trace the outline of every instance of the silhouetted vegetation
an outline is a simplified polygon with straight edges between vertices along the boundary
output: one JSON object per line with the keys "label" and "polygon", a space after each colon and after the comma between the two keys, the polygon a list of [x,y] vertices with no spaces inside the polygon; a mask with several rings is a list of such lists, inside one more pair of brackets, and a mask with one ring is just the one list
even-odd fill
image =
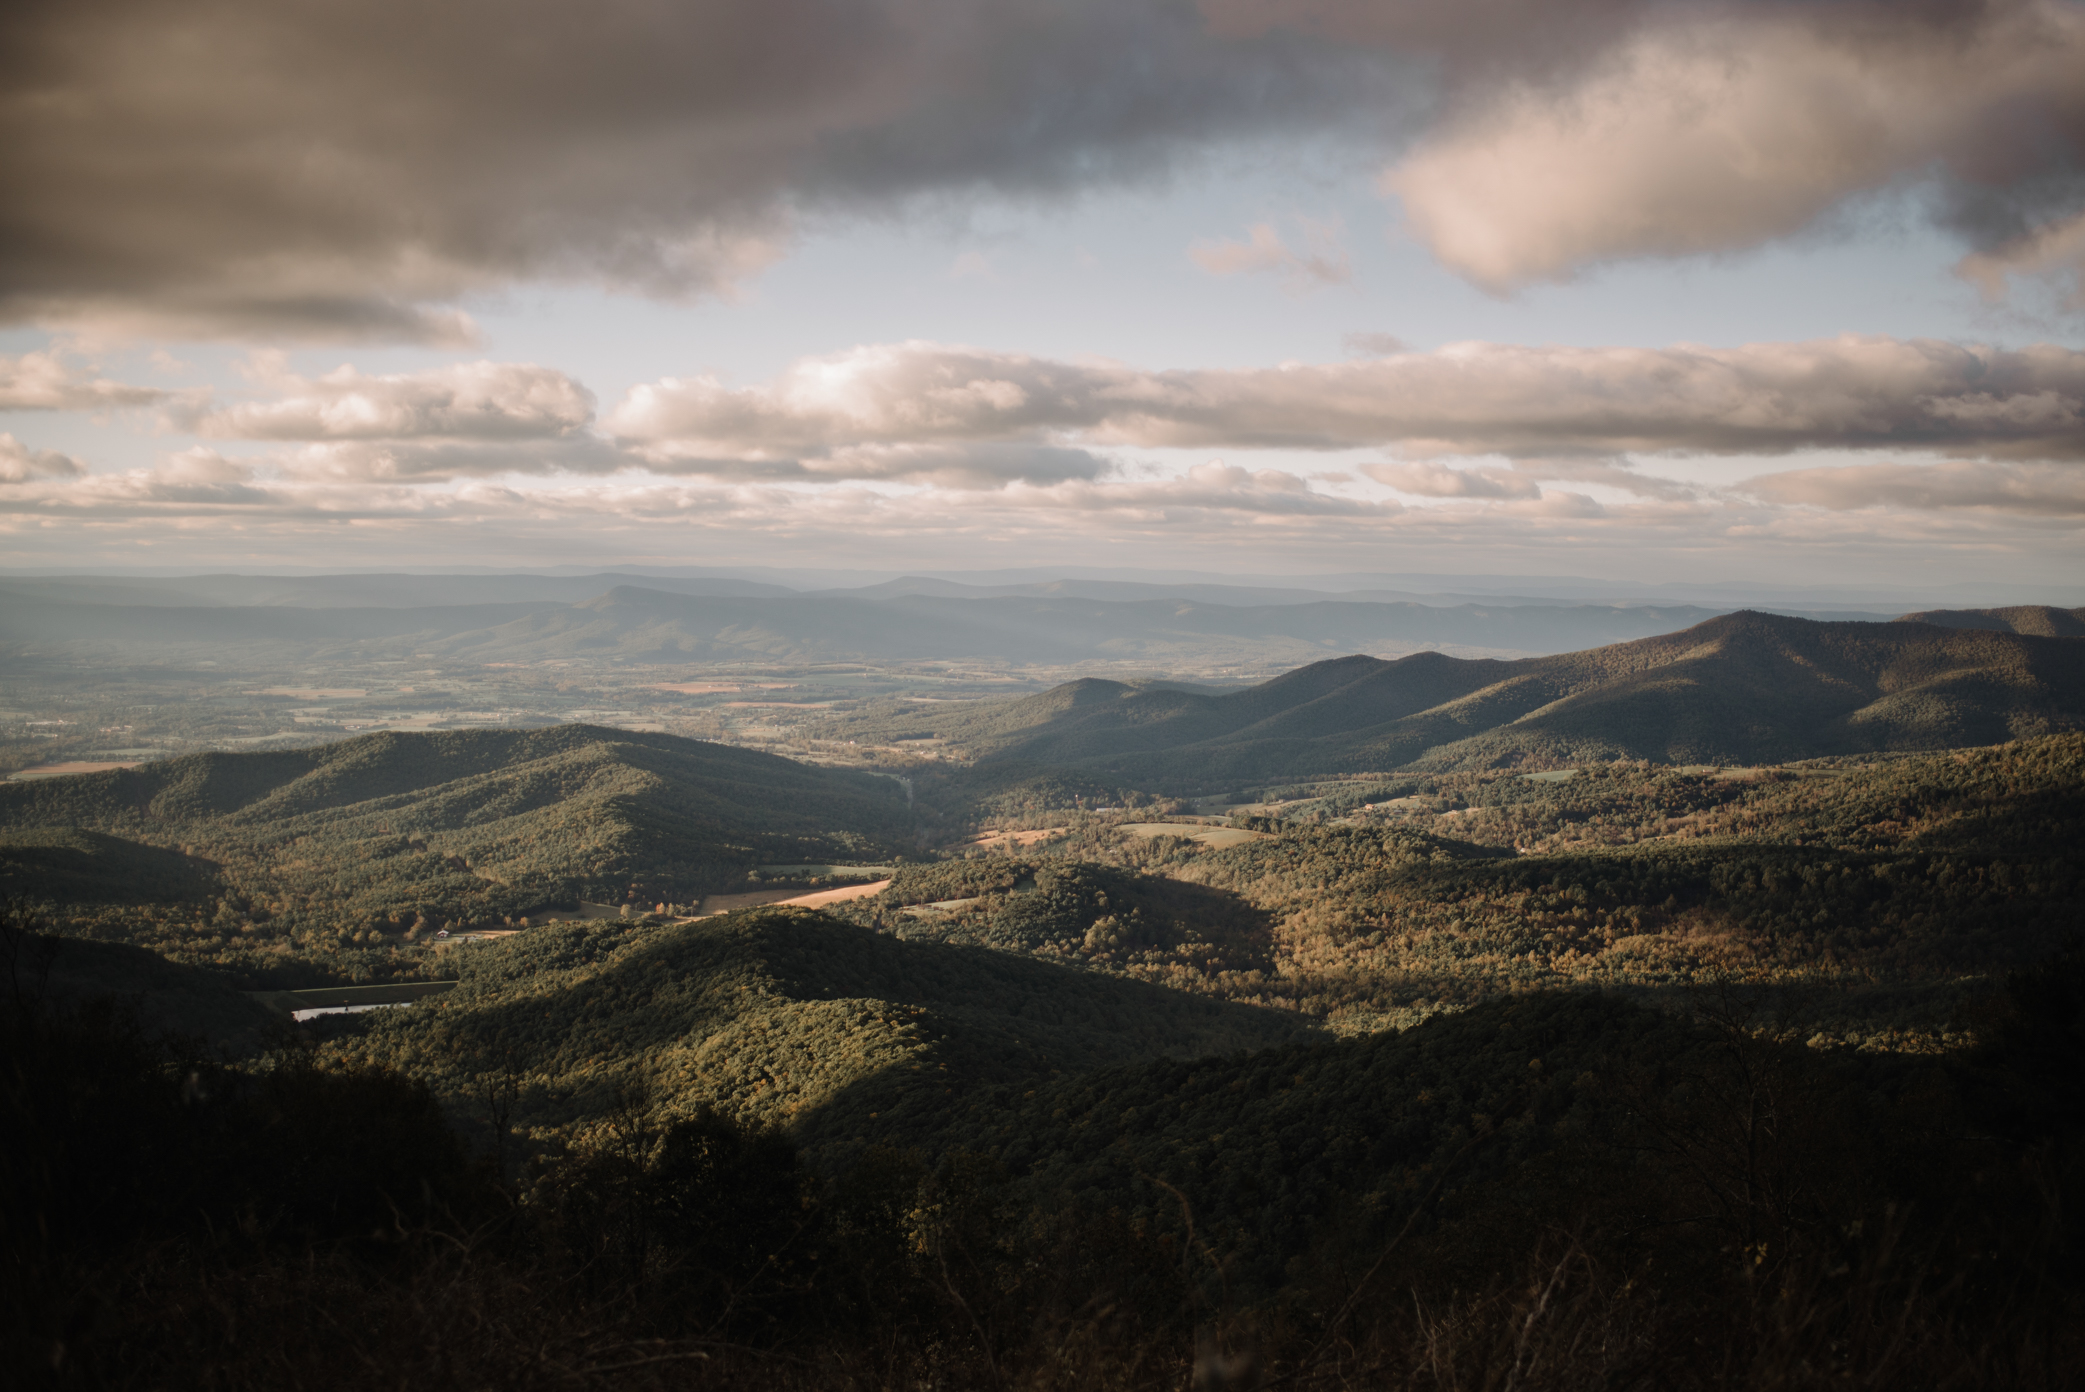
{"label": "silhouetted vegetation", "polygon": [[1390,1034],[982,1086],[955,1107],[919,1111],[884,1143],[807,1162],[788,1134],[625,1086],[556,1153],[509,1149],[510,1091],[492,1071],[478,1099],[491,1131],[472,1154],[418,1083],[290,1041],[241,1070],[206,1062],[102,1004],[51,1009],[34,989],[35,939],[15,933],[3,1071],[6,1349],[15,1385],[798,1387],[1260,1385],[1476,1387],[2066,1387],[2080,1374],[2079,1065],[2085,970],[2074,955],[2019,974],[1986,1004],[1988,1043],[1962,1057],[1861,1056],[1812,1050],[1745,993],[1706,993],[1675,1014],[1590,995],[1531,994]]}

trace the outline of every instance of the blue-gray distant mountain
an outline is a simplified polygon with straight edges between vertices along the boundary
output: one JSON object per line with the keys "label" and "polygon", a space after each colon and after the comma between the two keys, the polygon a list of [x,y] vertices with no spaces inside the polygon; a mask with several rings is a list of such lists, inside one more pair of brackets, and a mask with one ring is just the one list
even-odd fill
{"label": "blue-gray distant mountain", "polygon": [[[299,591],[268,589],[269,602],[217,603],[224,590],[192,586],[185,603],[143,602],[124,589],[0,582],[0,652],[163,661],[205,644],[215,659],[262,661],[300,654],[370,658],[406,650],[477,663],[583,659],[624,662],[989,660],[1011,664],[1117,662],[1164,667],[1234,663],[1295,665],[1333,654],[1441,648],[1512,654],[1550,652],[1606,644],[1684,628],[1716,613],[1711,608],[1583,605],[1437,605],[1333,599],[1247,604],[1175,598],[1130,600],[1041,595],[967,597],[913,592],[904,584],[880,595],[689,594],[622,584],[579,600],[538,597],[487,603],[402,604],[400,584],[438,579],[425,593],[463,595],[472,588],[451,577],[378,577],[368,586],[352,576],[354,605],[276,602]],[[99,593],[123,602],[90,602],[80,597]]]}

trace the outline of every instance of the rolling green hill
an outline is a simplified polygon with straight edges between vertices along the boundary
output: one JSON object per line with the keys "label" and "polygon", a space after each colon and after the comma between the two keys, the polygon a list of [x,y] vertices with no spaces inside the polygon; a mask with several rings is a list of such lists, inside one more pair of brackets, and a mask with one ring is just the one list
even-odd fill
{"label": "rolling green hill", "polygon": [[926,718],[917,709],[875,712],[832,722],[834,735],[865,739],[932,732],[971,756],[1105,775],[1153,791],[1212,791],[1245,780],[1408,768],[1441,769],[1634,758],[1676,763],[1755,763],[1837,754],[1982,745],[2085,725],[2085,642],[1918,623],[1827,623],[1748,612],[1714,618],[1678,633],[1574,653],[1515,661],[1465,660],[1427,652],[1389,662],[1360,655],[1315,663],[1240,693],[1210,695],[1097,680],[1078,681],[1023,700],[944,707]]}
{"label": "rolling green hill", "polygon": [[[0,786],[0,871],[10,893],[49,905],[78,932],[148,943],[182,960],[232,967],[270,985],[325,984],[334,978],[422,968],[424,956],[400,957],[400,947],[444,927],[483,927],[583,897],[612,904],[686,900],[740,884],[762,863],[881,863],[911,839],[911,818],[900,786],[870,774],[812,768],[779,757],[682,738],[569,725],[542,730],[371,735],[301,751],[190,756],[135,768]],[[298,962],[334,964],[317,980],[282,979]]]}
{"label": "rolling green hill", "polygon": [[709,1107],[746,1122],[787,1126],[807,1145],[845,1150],[872,1136],[923,1133],[973,1088],[998,1084],[1032,1086],[1060,1073],[1159,1057],[1195,1058],[1315,1036],[1317,1027],[1295,1012],[1261,1010],[984,950],[908,943],[810,911],[768,908],[678,925],[607,923],[542,927],[467,955],[458,987],[430,1003],[370,1016],[338,1044],[343,1052],[426,1076],[450,1104],[467,1114],[487,1079],[513,1078],[520,1092],[516,1124],[545,1136],[596,1125],[628,1095],[667,1113],[691,1114]]}

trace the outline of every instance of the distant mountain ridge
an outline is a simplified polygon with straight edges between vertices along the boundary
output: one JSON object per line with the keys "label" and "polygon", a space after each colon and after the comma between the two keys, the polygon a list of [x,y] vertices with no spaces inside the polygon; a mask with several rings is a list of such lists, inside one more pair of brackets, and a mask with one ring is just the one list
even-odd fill
{"label": "distant mountain ridge", "polygon": [[[2085,643],[1974,628],[1945,628],[1925,623],[1826,623],[1741,611],[1707,620],[1684,631],[1558,656],[1505,661],[1422,653],[1392,661],[1352,656],[1314,663],[1242,692],[1211,695],[1088,679],[1017,701],[939,708],[931,732],[973,756],[1106,773],[1134,786],[1187,789],[1241,780],[1406,768],[1450,768],[1631,758],[1740,765],[1833,754],[1981,745],[2085,726]],[[833,732],[868,738],[879,720],[923,721],[917,709],[833,722]]]}
{"label": "distant mountain ridge", "polygon": [[882,598],[837,594],[685,594],[623,583],[576,602],[554,599],[409,607],[384,602],[351,607],[180,605],[84,602],[0,587],[0,651],[162,658],[201,643],[245,660],[283,651],[366,656],[404,649],[474,663],[585,659],[650,663],[701,661],[896,661],[986,659],[1015,663],[1138,662],[1159,666],[1221,662],[1298,665],[1329,653],[1449,648],[1510,654],[1599,645],[1669,631],[1711,616],[1714,609],[1560,605],[1442,605],[1337,599],[1251,604],[1173,598],[1130,600],[1047,595],[950,596],[896,588]]}
{"label": "distant mountain ridge", "polygon": [[2085,608],[2063,609],[2045,605],[2028,605],[1989,609],[1963,610],[1934,610],[1902,615],[1902,621],[1923,623],[1952,628],[1977,629],[2045,637],[2085,637]]}
{"label": "distant mountain ridge", "polygon": [[504,604],[570,604],[592,598],[618,585],[635,584],[662,591],[692,595],[733,596],[789,595],[795,592],[783,585],[719,577],[654,577],[603,571],[592,575],[428,575],[404,573],[289,576],[226,574],[152,578],[109,576],[0,577],[0,600],[165,608],[211,608],[412,609]]}
{"label": "distant mountain ridge", "polygon": [[[1266,670],[1354,652],[1390,657],[1430,649],[1467,657],[1519,658],[1583,650],[1675,632],[1727,611],[1718,607],[1376,590],[1335,593],[1288,587],[1069,578],[988,586],[914,575],[859,589],[800,592],[756,580],[601,572],[590,575],[415,575],[0,578],[0,655],[178,661],[198,644],[233,662],[394,659],[411,654],[476,663],[582,660],[636,663],[986,660],[1014,664],[1133,664],[1159,671],[1245,665]],[[2085,635],[2085,611],[2021,605],[2006,609],[1924,611],[1904,617],[1940,626],[2046,636]],[[1887,615],[1820,610],[1804,617],[1836,621],[1881,620]]]}

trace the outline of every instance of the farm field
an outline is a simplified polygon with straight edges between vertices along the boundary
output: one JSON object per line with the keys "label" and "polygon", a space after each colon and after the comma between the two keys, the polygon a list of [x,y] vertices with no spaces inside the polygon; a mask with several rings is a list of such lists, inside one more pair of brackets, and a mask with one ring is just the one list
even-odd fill
{"label": "farm field", "polygon": [[116,769],[137,767],[143,760],[109,761],[74,760],[65,762],[38,765],[17,770],[8,776],[15,780],[25,781],[42,778],[58,777]]}
{"label": "farm field", "polygon": [[1215,848],[1219,848],[1243,844],[1262,837],[1268,833],[1226,826],[1208,826],[1201,823],[1159,822],[1134,822],[1122,824],[1121,830],[1133,836],[1143,837],[1172,836]]}

